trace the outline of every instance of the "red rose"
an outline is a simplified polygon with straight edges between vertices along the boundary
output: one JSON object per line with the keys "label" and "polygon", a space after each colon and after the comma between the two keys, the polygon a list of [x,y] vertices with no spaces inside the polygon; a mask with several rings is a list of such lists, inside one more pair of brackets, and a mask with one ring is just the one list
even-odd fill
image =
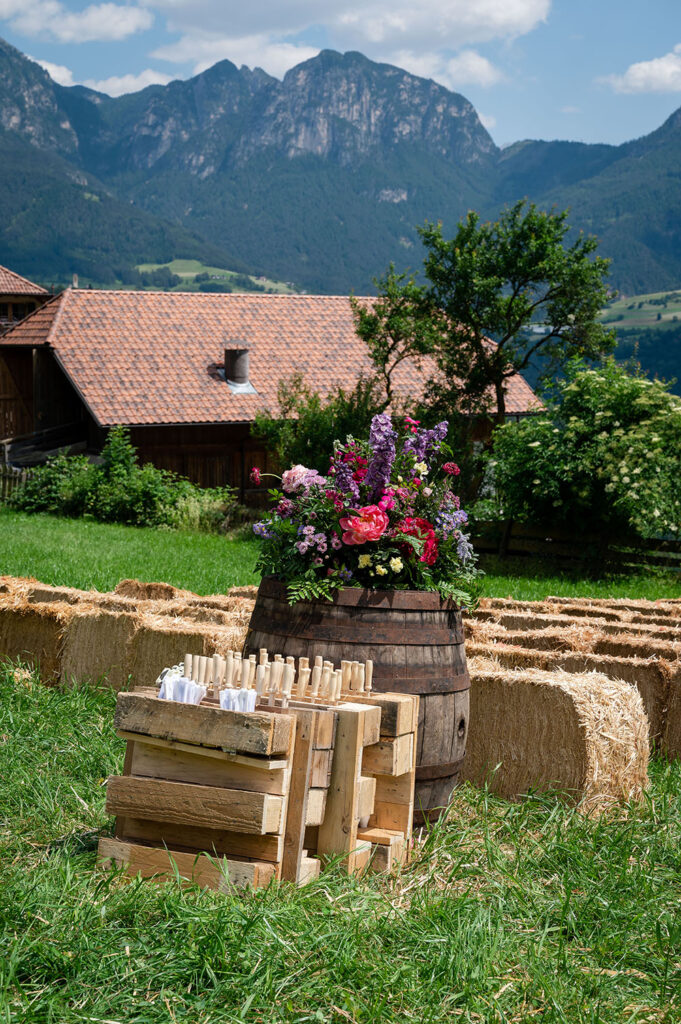
{"label": "red rose", "polygon": [[456,463],[452,462],[448,462],[442,465],[443,472],[448,475],[452,475],[457,476],[460,474],[460,469]]}

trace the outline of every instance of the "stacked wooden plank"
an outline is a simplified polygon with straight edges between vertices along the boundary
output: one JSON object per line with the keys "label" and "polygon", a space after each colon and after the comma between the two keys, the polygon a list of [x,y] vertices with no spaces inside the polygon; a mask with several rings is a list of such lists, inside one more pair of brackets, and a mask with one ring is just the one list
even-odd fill
{"label": "stacked wooden plank", "polygon": [[119,694],[115,722],[118,734],[128,742],[123,776],[108,780],[107,810],[116,816],[115,838],[100,840],[99,863],[123,866],[128,874],[163,877],[174,875],[219,889],[231,884],[261,886],[277,878],[302,884],[316,877],[324,860],[339,861],[349,873],[361,872],[371,862],[375,869],[389,871],[402,862],[409,848],[413,806],[415,740],[418,698],[400,695],[375,695],[330,706],[293,701],[285,708],[258,705],[255,712],[225,711],[213,700],[192,706],[158,699],[152,692]]}

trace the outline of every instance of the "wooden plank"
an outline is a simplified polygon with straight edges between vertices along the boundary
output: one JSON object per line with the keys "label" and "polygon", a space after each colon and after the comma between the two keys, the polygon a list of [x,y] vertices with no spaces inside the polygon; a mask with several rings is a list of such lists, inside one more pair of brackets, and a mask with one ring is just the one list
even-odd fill
{"label": "wooden plank", "polygon": [[377,828],[378,827],[369,827],[365,829],[358,829],[358,839],[369,842],[375,845],[385,845],[390,846],[394,844],[396,840],[404,841],[404,834],[397,830]]}
{"label": "wooden plank", "polygon": [[358,817],[360,821],[373,815],[376,789],[376,781],[375,777],[369,776],[361,776],[359,782]]}
{"label": "wooden plank", "polygon": [[291,716],[273,713],[244,713],[224,710],[215,705],[190,705],[161,700],[138,693],[122,693],[118,695],[114,722],[115,728],[139,734],[238,752],[262,755],[285,753],[289,748],[294,721]]}
{"label": "wooden plank", "polygon": [[252,792],[144,778],[112,777],[108,780],[106,807],[107,813],[179,824],[255,834],[277,833],[282,830],[283,797]]}
{"label": "wooden plank", "polygon": [[380,733],[381,737],[392,737],[415,731],[417,727],[415,712],[416,702],[411,694],[389,693],[383,694],[373,693],[370,697],[353,694],[353,702],[371,704],[381,708],[381,716]]}
{"label": "wooden plank", "polygon": [[134,818],[125,818],[125,831],[120,838],[167,846],[174,849],[198,852],[203,851],[213,854],[222,854],[277,863],[282,861],[284,839],[283,835],[254,835],[220,830],[178,825]]}
{"label": "wooden plank", "polygon": [[360,705],[340,704],[337,711],[338,721],[331,779],[326,805],[326,812],[318,832],[317,855],[327,858],[345,854],[348,873],[354,873],[359,863],[356,851],[360,767],[367,709]]}
{"label": "wooden plank", "polygon": [[[412,764],[411,770],[399,776],[376,775],[376,792],[373,815],[370,817],[369,826],[400,831],[405,836],[405,857],[410,853],[415,795],[415,775],[417,751],[417,743],[414,741]],[[415,712],[418,718],[419,702],[417,697]]]}
{"label": "wooden plank", "polygon": [[286,768],[288,764],[287,758],[280,755],[273,757],[263,757],[247,755],[204,746],[165,739],[153,736],[142,736],[138,733],[130,732],[123,730],[116,730],[117,734],[120,738],[133,742],[140,739],[146,744],[172,750],[178,750],[203,757],[245,766],[264,772],[275,772]]}
{"label": "wooden plank", "polygon": [[372,847],[370,843],[366,842],[356,842],[353,854],[353,874],[360,874],[364,872],[369,865],[371,859]]}
{"label": "wooden plank", "polygon": [[365,773],[399,776],[410,770],[413,761],[414,733],[409,733],[397,737],[381,740],[377,743],[364,749],[362,764],[362,769]]}
{"label": "wooden plank", "polygon": [[179,876],[185,884],[195,883],[219,891],[227,891],[233,886],[259,887],[268,884],[275,876],[274,866],[267,862],[230,860],[224,857],[213,859],[205,854],[194,854],[144,846],[102,837],[99,842],[98,863],[103,869],[115,865],[125,868],[125,874],[166,881]]}
{"label": "wooden plank", "polygon": [[314,880],[319,876],[321,867],[321,861],[316,857],[302,856],[298,874],[297,884],[301,886],[309,882]]}
{"label": "wooden plank", "polygon": [[311,770],[313,755],[313,745],[316,726],[316,714],[314,709],[296,711],[296,725],[285,833],[283,858],[281,875],[283,879],[299,882],[306,821]]}
{"label": "wooden plank", "polygon": [[372,846],[372,855],[369,870],[375,873],[389,873],[404,863],[406,852],[406,845],[403,837],[400,839],[396,839],[390,844],[376,844]]}
{"label": "wooden plank", "polygon": [[[126,745],[123,768],[123,775],[127,776],[131,774],[131,766],[134,753],[134,741],[129,741]],[[125,822],[123,818],[117,817],[114,826],[114,834],[119,839],[124,833]]]}
{"label": "wooden plank", "polygon": [[310,769],[310,779],[309,786],[317,788],[328,788],[333,757],[333,750],[322,749],[312,751],[312,761]]}
{"label": "wooden plank", "polygon": [[305,826],[311,826],[320,825],[324,819],[327,803],[327,795],[328,791],[325,787],[324,789],[309,789],[305,819]]}
{"label": "wooden plank", "polygon": [[288,787],[288,773],[286,769],[275,771],[262,771],[242,764],[210,758],[176,749],[161,748],[139,741],[134,744],[131,774],[138,777],[144,777],[262,793],[284,796]]}
{"label": "wooden plank", "polygon": [[336,714],[334,710],[317,710],[316,729],[314,744],[315,749],[333,749],[336,729]]}

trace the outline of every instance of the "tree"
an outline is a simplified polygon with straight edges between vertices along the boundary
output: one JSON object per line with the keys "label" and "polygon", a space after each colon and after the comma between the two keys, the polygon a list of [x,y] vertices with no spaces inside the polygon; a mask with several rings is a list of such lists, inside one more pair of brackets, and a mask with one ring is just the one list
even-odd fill
{"label": "tree", "polygon": [[391,270],[379,284],[379,297],[372,310],[355,304],[356,330],[367,342],[374,362],[385,376],[388,356],[394,369],[398,353],[401,359],[431,351],[438,370],[427,385],[430,402],[446,408],[480,412],[495,399],[497,424],[506,421],[506,384],[511,376],[526,369],[535,355],[542,355],[547,377],[574,358],[598,359],[614,349],[616,334],[599,323],[598,314],[609,298],[604,281],[610,261],[594,255],[598,241],[580,234],[570,245],[566,244],[567,212],[544,212],[523,200],[504,210],[497,221],[484,223],[473,211],[459,225],[453,239],[444,239],[441,224],[427,223],[419,232],[427,251],[424,263],[426,283],[420,286],[413,278],[400,278]]}

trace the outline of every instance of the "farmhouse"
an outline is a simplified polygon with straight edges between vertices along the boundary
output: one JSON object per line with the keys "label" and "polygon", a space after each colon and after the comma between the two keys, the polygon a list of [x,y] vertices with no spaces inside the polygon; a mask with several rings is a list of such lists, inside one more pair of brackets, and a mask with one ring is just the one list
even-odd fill
{"label": "farmhouse", "polygon": [[[0,338],[0,366],[12,381],[12,397],[0,405],[0,445],[5,437],[5,460],[21,465],[44,458],[46,451],[67,445],[94,452],[101,450],[108,428],[116,424],[128,425],[141,459],[184,475],[205,486],[232,484],[244,491],[251,464],[267,470],[268,455],[249,433],[256,411],[267,408],[276,413],[278,382],[300,372],[308,384],[325,395],[340,385],[347,388],[372,369],[364,343],[356,336],[348,296],[172,293],[66,289]],[[508,414],[526,415],[537,402],[531,388],[519,375],[508,382]],[[419,395],[424,382],[415,364],[403,363],[397,385],[402,394]]]}

